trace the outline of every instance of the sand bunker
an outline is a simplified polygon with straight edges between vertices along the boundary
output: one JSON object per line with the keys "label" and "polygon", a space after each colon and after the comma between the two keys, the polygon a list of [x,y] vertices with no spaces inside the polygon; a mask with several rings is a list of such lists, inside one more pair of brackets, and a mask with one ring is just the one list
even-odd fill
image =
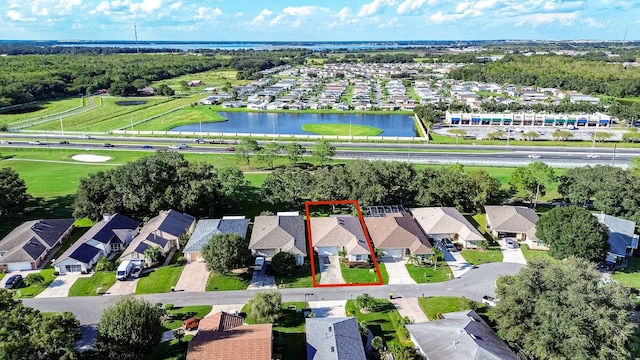
{"label": "sand bunker", "polygon": [[72,159],[77,161],[94,163],[101,162],[105,162],[112,159],[110,156],[104,156],[88,154],[78,154],[80,155],[76,155],[72,156]]}

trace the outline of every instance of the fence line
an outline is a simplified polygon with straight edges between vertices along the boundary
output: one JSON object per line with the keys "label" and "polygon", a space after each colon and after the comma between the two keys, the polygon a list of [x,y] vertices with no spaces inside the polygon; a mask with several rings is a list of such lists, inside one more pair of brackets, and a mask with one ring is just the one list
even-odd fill
{"label": "fence line", "polygon": [[411,141],[417,141],[424,140],[424,138],[418,137],[388,136],[359,136],[337,135],[300,134],[284,134],[262,133],[219,132],[178,131],[134,130],[118,129],[110,131],[111,134],[120,135],[173,135],[186,136],[209,137],[246,137],[273,138],[277,139],[282,138],[311,139],[344,140],[372,140]]}
{"label": "fence line", "polygon": [[[26,128],[46,123],[60,120],[70,116],[76,116],[95,109],[103,105],[102,98],[98,97],[99,101],[99,105],[95,106],[90,106],[84,107],[84,100],[87,96],[82,97],[83,105],[58,113],[25,120],[18,122],[13,123],[8,125],[9,131],[14,131],[21,130]],[[84,109],[84,110],[62,117],[62,115],[68,114],[79,109]],[[38,119],[44,119],[40,121],[27,123],[27,122],[32,121]],[[17,125],[19,126],[12,126]]]}

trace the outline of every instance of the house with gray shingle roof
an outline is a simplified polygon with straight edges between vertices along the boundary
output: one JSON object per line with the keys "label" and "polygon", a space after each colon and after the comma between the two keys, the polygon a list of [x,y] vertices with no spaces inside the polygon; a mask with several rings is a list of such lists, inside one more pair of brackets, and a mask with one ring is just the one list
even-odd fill
{"label": "house with gray shingle roof", "polygon": [[476,248],[478,242],[486,240],[484,236],[455,208],[451,207],[425,207],[411,209],[412,214],[424,232],[433,238],[437,240],[450,237],[452,242],[459,242],[463,244],[465,248]]}
{"label": "house with gray shingle roof", "polygon": [[384,255],[402,258],[411,254],[423,256],[427,257],[433,254],[432,247],[427,238],[415,221],[407,212],[401,213],[388,213],[384,216],[368,217],[364,218],[366,225],[374,245],[377,248],[382,249]]}
{"label": "house with gray shingle roof", "polygon": [[279,215],[270,216],[259,216],[255,218],[249,246],[255,256],[271,257],[280,252],[287,252],[293,255],[296,259],[297,265],[302,265],[307,254],[304,220],[303,216],[293,215]]}
{"label": "house with gray shingle roof", "polygon": [[311,234],[313,247],[317,251],[319,256],[328,256],[337,255],[340,250],[346,251],[349,261],[368,261],[371,252],[364,231],[364,229],[358,217],[347,215],[333,215],[329,217],[322,217],[310,218]]}
{"label": "house with gray shingle roof", "polygon": [[519,358],[473,310],[466,310],[452,313],[445,313],[443,319],[422,323],[409,324],[405,326],[410,334],[411,340],[425,359],[452,360],[518,360]]}
{"label": "house with gray shingle roof", "polygon": [[488,205],[483,208],[485,208],[487,224],[487,228],[491,230],[492,234],[495,238],[509,237],[513,237],[520,242],[524,242],[532,249],[543,249],[547,248],[536,236],[536,225],[539,218],[535,211],[529,208],[520,206],[494,205]]}
{"label": "house with gray shingle roof", "polygon": [[193,216],[173,210],[166,210],[160,211],[159,215],[149,220],[143,227],[135,238],[131,242],[120,257],[121,260],[130,259],[143,259],[145,250],[151,247],[159,247],[165,256],[172,248],[179,248],[179,237],[184,234],[191,234],[194,230],[196,221]]}
{"label": "house with gray shingle roof", "polygon": [[25,222],[16,228],[0,241],[0,270],[10,271],[31,270],[35,270],[41,265],[53,248],[61,243],[63,239],[70,235],[73,229],[74,219],[44,219],[40,220],[34,220]]}
{"label": "house with gray shingle roof", "polygon": [[344,359],[355,360],[365,360],[366,357],[357,321],[354,317],[333,317],[329,318],[309,318],[305,319],[306,329],[307,360],[340,360]]}
{"label": "house with gray shingle roof", "polygon": [[609,236],[608,241],[610,248],[608,253],[607,260],[614,263],[618,263],[628,256],[631,256],[634,250],[638,248],[638,235],[635,233],[636,223],[632,221],[604,214],[594,214],[598,221],[606,226],[609,231]]}
{"label": "house with gray shingle roof", "polygon": [[203,261],[201,250],[209,241],[214,235],[223,234],[238,234],[241,238],[246,238],[250,220],[243,217],[224,217],[221,219],[205,219],[199,220],[189,240],[183,249],[184,255],[188,262],[195,261]]}

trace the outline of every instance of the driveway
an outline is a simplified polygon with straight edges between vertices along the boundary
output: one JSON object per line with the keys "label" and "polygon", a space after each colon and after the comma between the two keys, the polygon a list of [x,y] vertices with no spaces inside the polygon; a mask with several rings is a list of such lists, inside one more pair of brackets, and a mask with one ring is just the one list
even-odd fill
{"label": "driveway", "polygon": [[346,317],[345,307],[346,305],[346,300],[336,300],[332,301],[309,301],[309,306],[316,317]]}
{"label": "driveway", "polygon": [[274,276],[269,276],[265,275],[265,269],[263,268],[262,270],[253,272],[251,282],[247,289],[249,290],[262,289],[277,289]]}
{"label": "driveway", "polygon": [[503,262],[511,263],[524,264],[528,264],[524,256],[518,243],[514,241],[516,248],[512,249],[507,248],[505,239],[503,239],[499,241],[499,242],[503,256]]}
{"label": "driveway", "polygon": [[342,276],[340,266],[340,261],[338,256],[320,256],[319,258],[321,275],[320,284],[344,284],[346,283]]}
{"label": "driveway", "polygon": [[403,317],[407,317],[415,323],[427,322],[429,320],[426,316],[422,310],[419,305],[418,298],[394,298],[389,301],[395,306],[399,313]]}
{"label": "driveway", "polygon": [[382,259],[389,277],[388,285],[399,284],[417,284],[411,277],[405,265],[406,261],[393,258],[394,257],[386,257]]}
{"label": "driveway", "polygon": [[454,276],[454,278],[458,278],[473,268],[473,265],[467,262],[458,251],[449,252],[449,251],[441,249],[444,255],[445,260],[452,271]]}
{"label": "driveway", "polygon": [[203,292],[205,291],[210,272],[206,270],[206,266],[204,262],[200,262],[194,261],[185,265],[178,281],[175,286],[175,291],[194,292]]}
{"label": "driveway", "polygon": [[134,294],[136,289],[137,283],[139,279],[133,279],[129,278],[129,279],[122,281],[118,281],[111,287],[107,291],[104,295],[125,295]]}
{"label": "driveway", "polygon": [[0,288],[4,288],[6,284],[6,282],[11,276],[20,274],[24,279],[28,275],[32,273],[38,273],[41,271],[39,270],[24,270],[22,271],[14,271],[6,273],[2,279],[0,279]]}
{"label": "driveway", "polygon": [[90,277],[90,274],[82,274],[77,272],[75,273],[69,273],[64,275],[60,275],[56,276],[53,282],[42,292],[35,297],[37,298],[68,297],[69,290],[78,278],[83,277]]}

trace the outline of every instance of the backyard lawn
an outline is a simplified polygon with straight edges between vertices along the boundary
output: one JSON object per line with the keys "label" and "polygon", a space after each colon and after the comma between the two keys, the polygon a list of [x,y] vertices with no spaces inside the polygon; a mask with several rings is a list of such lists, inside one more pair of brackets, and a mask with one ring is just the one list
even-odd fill
{"label": "backyard lawn", "polygon": [[239,274],[234,273],[229,275],[223,275],[211,272],[206,286],[206,291],[213,291],[236,290],[245,290],[250,283],[252,276],[251,271],[246,271]]}
{"label": "backyard lawn", "polygon": [[461,251],[461,254],[465,260],[469,263],[473,265],[478,265],[486,263],[497,262],[503,262],[503,256],[502,252],[499,247],[493,246],[485,250],[465,249]]}
{"label": "backyard lawn", "polygon": [[405,264],[406,267],[412,279],[418,283],[431,283],[447,281],[453,279],[453,274],[447,263],[444,261],[439,261],[435,270],[433,266],[415,266],[412,264]]}
{"label": "backyard lawn", "polygon": [[426,297],[417,299],[421,308],[429,320],[438,320],[438,314],[443,314],[451,312],[455,312],[465,310],[470,310],[473,308],[480,309],[484,307],[484,305],[462,297],[446,297]]}
{"label": "backyard lawn", "polygon": [[392,303],[387,300],[381,299],[376,299],[376,309],[367,314],[362,314],[356,305],[355,306],[354,300],[348,300],[346,304],[345,309],[347,316],[355,316],[358,322],[359,323],[363,321],[367,323],[369,329],[370,329],[374,336],[380,336],[385,342],[388,348],[391,343],[401,344],[396,331],[396,324],[401,317],[400,315]]}
{"label": "backyard lawn", "polygon": [[181,327],[183,321],[189,318],[194,317],[201,319],[211,312],[212,306],[210,305],[203,305],[199,306],[194,306],[174,307],[173,309],[167,310],[167,314],[170,316],[170,320],[163,322],[163,326],[165,330],[172,330]]}
{"label": "backyard lawn", "polygon": [[109,288],[115,284],[116,280],[115,271],[106,272],[98,271],[93,273],[93,275],[89,277],[82,277],[77,279],[75,283],[71,286],[68,296],[93,296],[98,295],[97,289],[101,288],[102,293],[106,292]]}
{"label": "backyard lawn", "polygon": [[520,248],[527,262],[531,261],[532,259],[544,257],[543,258],[553,259],[546,250],[531,250],[528,245],[524,244],[520,244]]}
{"label": "backyard lawn", "polygon": [[[345,264],[341,262],[340,264],[342,276],[347,284],[378,283],[380,280],[378,276],[375,271],[375,267],[370,269],[350,268],[346,268]],[[380,272],[384,274],[382,279],[386,276],[388,283],[388,276],[386,273],[386,267],[380,267]]]}
{"label": "backyard lawn", "polygon": [[622,270],[616,270],[612,277],[616,281],[625,285],[636,289],[640,289],[640,258],[636,257],[628,257],[628,264],[626,268]]}
{"label": "backyard lawn", "polygon": [[[304,312],[298,310],[307,308],[308,304],[304,302],[283,302],[278,318],[273,324],[274,338],[273,342],[274,346],[273,353],[282,355],[281,360],[298,360],[307,358],[306,351],[305,321]],[[256,324],[255,320],[247,316],[245,320],[246,324]],[[247,310],[246,304],[241,311],[246,314]],[[290,306],[295,306],[295,310],[289,309]]]}

